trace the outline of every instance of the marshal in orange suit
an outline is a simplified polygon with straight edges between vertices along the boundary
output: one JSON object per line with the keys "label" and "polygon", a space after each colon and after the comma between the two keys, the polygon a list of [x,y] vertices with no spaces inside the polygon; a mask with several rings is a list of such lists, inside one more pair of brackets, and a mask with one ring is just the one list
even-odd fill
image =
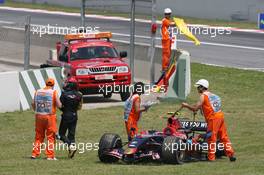
{"label": "marshal in orange suit", "polygon": [[140,96],[143,94],[144,94],[144,84],[141,82],[137,82],[133,87],[133,93],[130,98],[126,100],[124,108],[124,115],[125,125],[128,137],[128,141],[131,141],[135,136],[138,132],[138,126],[137,124],[140,118],[142,112],[147,111],[147,109],[146,107],[143,109],[140,108],[141,100]]}
{"label": "marshal in orange suit", "polygon": [[57,91],[53,90],[54,84],[54,79],[50,78],[49,77],[46,81],[46,87],[42,89],[37,90],[35,93],[34,98],[32,104],[32,106],[35,112],[35,140],[33,145],[33,149],[31,159],[35,159],[40,155],[42,147],[41,147],[43,143],[45,138],[45,133],[47,137],[46,151],[45,151],[47,159],[48,160],[56,160],[54,152],[55,142],[55,135],[57,131],[56,120],[56,107],[61,108],[61,103],[58,97]]}
{"label": "marshal in orange suit", "polygon": [[233,149],[227,133],[226,125],[224,119],[224,114],[221,109],[221,101],[220,97],[208,91],[209,86],[209,82],[208,81],[204,79],[200,79],[195,85],[197,88],[198,92],[200,95],[200,100],[194,105],[190,105],[186,103],[182,103],[182,107],[188,108],[189,109],[193,111],[198,111],[196,110],[201,109],[207,123],[207,128],[208,140],[207,140],[209,148],[208,151],[208,160],[210,161],[215,161],[216,143],[219,138],[220,144],[221,142],[224,146],[224,150],[226,155],[229,157],[230,161],[236,161],[236,157],[234,155],[234,151]]}
{"label": "marshal in orange suit", "polygon": [[[161,30],[162,42],[162,70],[163,72],[167,71],[168,67],[169,67],[171,52],[171,44],[172,40],[171,35],[170,26],[175,26],[175,23],[171,21],[171,14],[172,12],[170,8],[166,8],[165,10],[164,8],[164,17],[162,20]],[[168,80],[164,79],[164,84],[167,85],[168,85]]]}

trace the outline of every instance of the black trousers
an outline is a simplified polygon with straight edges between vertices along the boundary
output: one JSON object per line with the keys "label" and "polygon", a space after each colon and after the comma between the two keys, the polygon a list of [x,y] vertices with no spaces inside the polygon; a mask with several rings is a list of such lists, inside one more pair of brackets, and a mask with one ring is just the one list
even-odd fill
{"label": "black trousers", "polygon": [[[62,119],[60,123],[59,130],[60,140],[64,141],[63,142],[68,144],[69,145],[73,144],[74,142],[75,144],[75,133],[77,122],[77,120],[76,120],[72,122],[66,122],[66,121]],[[67,135],[66,137],[66,133],[68,131]]]}

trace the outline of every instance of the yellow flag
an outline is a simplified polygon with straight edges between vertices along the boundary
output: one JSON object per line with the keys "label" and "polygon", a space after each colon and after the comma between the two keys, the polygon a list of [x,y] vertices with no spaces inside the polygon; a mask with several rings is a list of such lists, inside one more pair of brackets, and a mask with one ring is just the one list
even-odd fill
{"label": "yellow flag", "polygon": [[200,45],[200,41],[190,32],[186,24],[183,19],[179,18],[173,18],[174,21],[177,27],[181,32],[183,34],[186,36],[190,39],[194,41],[195,45]]}

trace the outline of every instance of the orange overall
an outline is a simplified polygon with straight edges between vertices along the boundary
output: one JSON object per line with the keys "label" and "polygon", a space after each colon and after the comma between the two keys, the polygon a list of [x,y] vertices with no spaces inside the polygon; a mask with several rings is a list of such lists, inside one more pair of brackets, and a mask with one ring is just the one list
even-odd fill
{"label": "orange overall", "polygon": [[128,141],[129,140],[133,139],[138,132],[138,128],[137,123],[140,117],[140,112],[136,112],[135,109],[135,103],[138,99],[139,100],[139,104],[141,100],[139,95],[137,94],[133,94],[125,103],[125,110],[124,115],[125,125],[128,137]]}
{"label": "orange overall", "polygon": [[171,41],[169,29],[170,25],[170,20],[166,18],[165,17],[162,21],[161,29],[162,41],[162,69],[163,71],[167,69],[168,69],[169,64],[170,60],[171,50]]}
{"label": "orange overall", "polygon": [[[42,149],[46,148],[46,151],[45,151],[47,158],[54,158],[55,137],[56,131],[57,133],[56,118],[56,102],[57,94],[56,90],[52,90],[51,88],[46,87],[46,88],[38,90],[35,93],[34,100],[33,105],[34,103],[35,117],[35,141],[33,146],[32,157],[36,157],[40,155],[41,151],[40,149]],[[42,145],[44,141],[45,135],[46,132],[47,140],[48,142],[44,146]]]}
{"label": "orange overall", "polygon": [[228,137],[227,131],[224,119],[224,114],[221,110],[221,102],[219,97],[218,96],[207,91],[203,93],[204,97],[204,100],[202,106],[202,110],[206,121],[208,125],[207,132],[211,132],[211,136],[208,139],[208,144],[209,148],[208,153],[208,159],[211,160],[215,160],[215,158],[216,146],[215,146],[217,139],[224,145],[224,150],[226,154],[229,157],[233,157],[234,153],[231,143]]}

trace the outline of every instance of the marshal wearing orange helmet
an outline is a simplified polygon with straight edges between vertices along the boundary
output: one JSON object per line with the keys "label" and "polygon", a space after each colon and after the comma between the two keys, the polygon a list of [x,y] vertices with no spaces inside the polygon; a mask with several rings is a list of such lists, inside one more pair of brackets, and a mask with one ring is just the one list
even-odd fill
{"label": "marshal wearing orange helmet", "polygon": [[188,108],[189,109],[193,111],[198,111],[196,110],[201,109],[207,123],[208,127],[207,126],[208,144],[209,148],[208,153],[208,160],[211,161],[215,160],[216,144],[217,138],[224,146],[224,150],[227,156],[229,157],[230,161],[235,161],[236,159],[234,156],[234,151],[229,140],[225,123],[224,118],[224,114],[221,109],[221,101],[220,97],[208,91],[209,86],[209,82],[208,81],[204,79],[200,79],[195,85],[197,88],[198,92],[200,95],[200,100],[194,105],[190,105],[186,103],[182,103],[182,107]]}
{"label": "marshal wearing orange helmet", "polygon": [[34,159],[40,155],[41,151],[41,145],[43,144],[45,136],[45,132],[47,137],[48,143],[46,146],[46,152],[47,160],[56,160],[54,153],[55,141],[55,135],[57,131],[56,120],[56,107],[60,108],[63,106],[62,105],[58,97],[57,91],[53,89],[54,85],[54,79],[50,78],[49,77],[46,81],[46,87],[42,89],[37,90],[35,93],[34,98],[32,104],[33,109],[35,112],[35,141],[33,147],[32,155],[31,158]]}
{"label": "marshal wearing orange helmet", "polygon": [[[165,16],[162,20],[161,30],[162,42],[162,71],[165,72],[168,68],[170,62],[171,50],[171,44],[172,40],[170,27],[173,26],[175,26],[175,23],[171,21],[171,14],[172,12],[170,8],[166,8],[165,10],[164,8],[164,16]],[[164,84],[167,85],[167,80],[164,80]]]}

